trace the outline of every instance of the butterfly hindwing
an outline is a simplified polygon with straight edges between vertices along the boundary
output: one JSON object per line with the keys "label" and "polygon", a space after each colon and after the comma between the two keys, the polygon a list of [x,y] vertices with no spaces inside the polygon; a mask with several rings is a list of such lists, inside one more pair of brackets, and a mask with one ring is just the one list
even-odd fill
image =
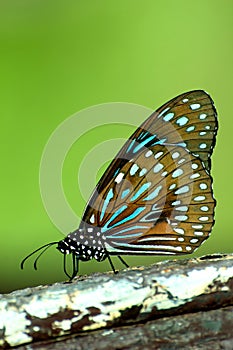
{"label": "butterfly hindwing", "polygon": [[[214,221],[213,219],[215,203],[212,194],[212,180],[203,167],[201,161],[187,152],[184,148],[177,146],[170,146],[162,156],[161,146],[157,146],[153,149],[147,149],[138,156],[135,162],[130,162],[130,167],[122,167],[121,172],[124,176],[119,184],[112,182],[108,189],[105,199],[111,191],[115,199],[111,203],[108,209],[104,203],[98,215],[100,216],[103,206],[105,211],[103,219],[99,223],[101,230],[105,236],[109,251],[113,254],[138,254],[144,252],[158,254],[176,254],[189,253],[198,247],[208,236]],[[151,167],[146,174],[139,176],[143,172],[143,158],[147,153],[151,154]],[[132,184],[130,192],[126,192],[128,184]],[[132,178],[138,179],[133,184]],[[168,164],[167,168],[162,166]],[[124,193],[128,193],[125,197]]]}

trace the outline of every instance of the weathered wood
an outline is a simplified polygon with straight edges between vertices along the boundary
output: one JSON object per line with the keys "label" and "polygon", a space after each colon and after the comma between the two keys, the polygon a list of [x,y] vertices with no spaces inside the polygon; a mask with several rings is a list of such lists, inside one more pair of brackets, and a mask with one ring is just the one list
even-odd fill
{"label": "weathered wood", "polygon": [[233,311],[233,306],[204,312],[186,314],[172,317],[168,317],[146,322],[145,324],[137,324],[133,326],[127,326],[101,330],[87,334],[82,336],[78,335],[55,342],[37,343],[27,346],[20,347],[16,350],[36,349],[41,350],[101,350],[129,349],[138,350],[156,349],[165,350],[173,350],[182,349],[195,350],[199,349],[206,350],[227,349],[232,350],[233,346],[233,321],[232,317]]}
{"label": "weathered wood", "polygon": [[[89,349],[107,349],[116,348],[114,339],[122,336],[126,343],[128,333],[132,342],[139,338],[138,348],[135,343],[133,349],[140,349],[140,346],[151,348],[149,343],[151,338],[159,349],[173,341],[176,332],[180,333],[180,344],[189,339],[189,350],[196,337],[203,341],[206,335],[210,342],[214,339],[212,330],[223,341],[229,341],[233,337],[228,326],[232,325],[233,315],[231,305],[233,305],[233,254],[231,255],[218,255],[194,259],[162,262],[145,268],[134,268],[125,270],[116,275],[110,273],[93,275],[76,279],[72,284],[57,283],[51,286],[42,286],[13,292],[0,298],[0,348],[8,348],[44,340],[48,345],[30,344],[30,348],[49,349],[48,340],[52,341],[52,348],[57,349],[64,342],[69,342],[61,346],[68,349],[84,349],[85,339],[81,335],[92,331],[91,335],[85,335],[86,341],[91,345],[85,347]],[[72,338],[58,343],[56,338],[66,335]],[[103,347],[95,347],[94,337],[99,337],[98,344],[103,342]],[[156,331],[164,328],[164,340]],[[103,328],[109,328],[98,332],[93,335],[93,331]],[[165,332],[171,325],[171,335]],[[139,331],[141,337],[137,338],[135,328]],[[189,324],[189,328],[180,321],[184,320]],[[161,319],[144,324],[147,320]],[[79,337],[73,338],[74,333],[79,333]],[[223,332],[228,329],[228,336]],[[133,327],[125,326],[138,324]]]}

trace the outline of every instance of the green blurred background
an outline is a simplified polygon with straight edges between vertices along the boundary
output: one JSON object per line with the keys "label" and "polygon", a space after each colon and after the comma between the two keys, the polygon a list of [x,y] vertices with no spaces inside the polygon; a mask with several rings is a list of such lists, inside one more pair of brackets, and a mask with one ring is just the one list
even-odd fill
{"label": "green blurred background", "polygon": [[[233,197],[232,182],[232,119],[233,21],[233,2],[229,0],[166,1],[143,0],[120,0],[116,1],[102,0],[57,1],[0,0],[0,16],[1,142],[1,250],[0,258],[1,274],[1,293],[28,286],[65,280],[62,268],[62,256],[53,247],[41,258],[37,273],[32,268],[32,261],[28,261],[24,272],[19,269],[20,260],[31,251],[47,242],[59,240],[64,237],[51,222],[43,206],[39,185],[39,169],[41,156],[46,142],[56,127],[72,114],[84,108],[97,104],[115,101],[134,103],[156,108],[169,99],[185,91],[200,88],[209,92],[214,100],[219,114],[220,126],[217,143],[213,158],[214,191],[217,199],[216,222],[212,235],[194,256],[217,252],[232,252],[231,214]],[[126,138],[134,130],[126,125],[109,125],[86,134],[71,150],[64,165],[63,182],[67,198],[73,209],[80,215],[86,204],[78,189],[77,171],[83,155],[99,142],[116,137]],[[87,262],[81,264],[80,274],[109,270],[108,263]],[[156,257],[128,257],[127,262],[132,265],[148,264],[160,260]],[[102,163],[97,176],[103,172],[104,168]],[[87,174],[87,188],[89,180],[91,174]]]}

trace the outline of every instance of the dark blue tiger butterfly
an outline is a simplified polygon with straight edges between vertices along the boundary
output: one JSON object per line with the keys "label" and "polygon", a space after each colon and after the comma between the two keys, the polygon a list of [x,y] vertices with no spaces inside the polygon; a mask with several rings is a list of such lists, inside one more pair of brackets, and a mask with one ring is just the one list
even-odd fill
{"label": "dark blue tiger butterfly", "polygon": [[[44,251],[52,245],[57,243],[57,249],[64,254],[64,271],[71,280],[77,275],[79,260],[86,261],[94,258],[98,261],[108,259],[114,272],[116,272],[109,256],[117,255],[123,264],[127,265],[120,255],[139,254],[174,255],[191,253],[201,245],[208,237],[214,223],[214,210],[216,202],[213,196],[212,185],[212,179],[210,175],[211,163],[210,157],[214,148],[218,126],[216,111],[212,100],[208,94],[201,90],[197,90],[184,93],[168,102],[151,115],[131,136],[111,163],[97,185],[87,205],[79,228],[60,241],[47,244],[41,247],[26,257],[21,264],[22,269],[26,259],[33,254],[43,249],[33,264],[36,270],[38,259]],[[67,271],[65,258],[67,254],[72,254],[73,260],[73,271],[71,277]]]}

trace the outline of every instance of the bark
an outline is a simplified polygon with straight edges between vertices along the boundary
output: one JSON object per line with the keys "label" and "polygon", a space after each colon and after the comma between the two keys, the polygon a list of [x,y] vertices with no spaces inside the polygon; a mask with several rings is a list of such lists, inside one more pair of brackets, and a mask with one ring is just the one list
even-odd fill
{"label": "bark", "polygon": [[9,348],[17,346],[21,349],[111,349],[189,349],[232,349],[233,331],[233,254],[227,255],[218,254],[197,259],[192,259],[162,262],[148,267],[133,268],[122,271],[115,276],[111,273],[97,274],[75,279],[73,283],[58,283],[48,286],[42,286],[16,291],[0,297],[0,348]]}

